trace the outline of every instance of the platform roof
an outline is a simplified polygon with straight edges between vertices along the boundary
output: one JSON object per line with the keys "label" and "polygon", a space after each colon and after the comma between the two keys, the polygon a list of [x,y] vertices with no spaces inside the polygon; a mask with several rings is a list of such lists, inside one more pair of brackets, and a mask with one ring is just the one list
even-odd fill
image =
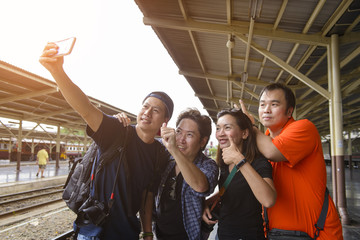
{"label": "platform roof", "polygon": [[[69,129],[71,134],[65,134],[61,137],[62,141],[79,139],[74,132],[79,130],[84,131],[86,126],[85,121],[70,106],[64,99],[55,82],[44,78],[2,61],[0,61],[0,117],[33,122],[41,124],[45,124],[63,127]],[[106,103],[89,96],[91,102],[106,114],[113,115],[120,112],[125,112],[130,118],[132,122],[136,122],[136,115],[119,108]],[[32,131],[28,129],[21,134],[29,138],[46,139],[56,138],[56,133],[47,132],[44,128],[44,132]],[[18,129],[9,129],[0,123],[0,137],[18,136]]]}
{"label": "platform roof", "polygon": [[338,35],[339,49],[340,85],[342,97],[344,130],[352,130],[360,127],[360,87],[360,1],[322,0],[317,1],[307,0],[273,0],[269,1],[255,0],[135,0],[144,16],[143,21],[145,25],[151,26],[186,80],[191,86],[195,94],[214,121],[219,110],[229,107],[243,99],[250,112],[257,117],[258,100],[261,89],[270,82],[283,82],[294,90],[297,98],[296,119],[307,118],[314,122],[322,136],[329,134],[329,116],[328,51],[332,36]]}

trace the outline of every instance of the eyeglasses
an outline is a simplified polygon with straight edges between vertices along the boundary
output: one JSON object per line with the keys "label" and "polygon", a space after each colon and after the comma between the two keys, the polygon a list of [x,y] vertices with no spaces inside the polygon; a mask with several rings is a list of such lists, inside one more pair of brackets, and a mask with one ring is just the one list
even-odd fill
{"label": "eyeglasses", "polygon": [[175,177],[171,177],[170,182],[169,198],[172,200],[176,200],[176,184],[177,176],[173,176]]}

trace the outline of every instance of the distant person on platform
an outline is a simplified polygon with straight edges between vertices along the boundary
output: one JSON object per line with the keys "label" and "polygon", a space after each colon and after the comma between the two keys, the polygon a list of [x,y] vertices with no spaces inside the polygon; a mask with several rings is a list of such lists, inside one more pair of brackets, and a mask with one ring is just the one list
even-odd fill
{"label": "distant person on platform", "polygon": [[49,156],[46,150],[47,149],[42,149],[38,151],[37,156],[36,164],[39,166],[38,171],[36,175],[38,178],[39,172],[41,172],[41,178],[44,178],[44,176],[43,174],[47,164],[49,160]]}

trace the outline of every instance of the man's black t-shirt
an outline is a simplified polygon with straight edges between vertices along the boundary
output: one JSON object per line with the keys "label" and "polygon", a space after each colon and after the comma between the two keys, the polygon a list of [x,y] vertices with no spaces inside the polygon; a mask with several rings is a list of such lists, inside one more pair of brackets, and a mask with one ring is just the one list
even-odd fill
{"label": "man's black t-shirt", "polygon": [[[156,191],[160,179],[160,175],[168,160],[169,156],[164,147],[160,142],[156,141],[150,144],[144,143],[137,135],[134,126],[130,126],[128,135],[126,151],[126,160],[129,167],[125,168],[124,162],[121,163],[119,175],[114,194],[115,200],[109,215],[103,227],[101,239],[138,239],[140,230],[140,224],[136,214],[140,208],[142,192],[147,189],[152,192]],[[97,132],[94,133],[90,128],[86,129],[88,133],[100,147],[101,151],[105,151],[117,138],[125,139],[125,129],[121,123],[115,118],[104,114],[103,120]],[[119,163],[119,156],[110,163],[104,166],[103,170],[97,175],[96,185],[100,201],[107,202],[110,197],[114,183],[117,167]],[[127,217],[127,212],[133,213]],[[157,174],[155,174],[157,166],[158,168]],[[132,209],[126,209],[131,205]]]}
{"label": "man's black t-shirt", "polygon": [[156,220],[156,233],[157,239],[162,240],[172,239],[173,240],[184,240],[188,239],[185,229],[183,221],[183,216],[181,202],[181,195],[183,183],[184,180],[181,172],[176,176],[174,167],[168,177],[165,183],[164,189],[162,193],[162,200],[160,204],[160,213]]}

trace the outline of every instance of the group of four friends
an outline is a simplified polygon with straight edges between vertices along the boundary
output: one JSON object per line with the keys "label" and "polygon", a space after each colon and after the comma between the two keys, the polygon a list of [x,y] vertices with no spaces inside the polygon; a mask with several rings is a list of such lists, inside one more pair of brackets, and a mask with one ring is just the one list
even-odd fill
{"label": "group of four friends", "polygon": [[[218,153],[215,161],[203,154],[211,134],[211,119],[192,108],[184,110],[177,118],[175,129],[167,126],[173,112],[173,102],[165,92],[151,92],[143,101],[135,125],[130,125],[127,117],[121,114],[116,117],[106,115],[94,106],[78,86],[68,77],[63,68],[64,57],[53,57],[57,52],[57,45],[49,42],[45,47],[40,59],[41,64],[51,73],[66,100],[81,116],[87,123],[87,133],[104,152],[115,141],[126,142],[126,165],[114,159],[97,176],[98,201],[107,202],[111,194],[118,164],[122,164],[114,194],[114,204],[104,224],[99,227],[92,224],[83,226],[73,225],[78,234],[77,239],[138,239],[141,230],[143,239],[163,239],[177,240],[206,238],[200,228],[202,221],[208,224],[218,223],[217,237],[221,240],[230,239],[266,239],[263,221],[263,207],[266,207],[269,218],[269,229],[278,229],[303,231],[313,238],[316,230],[314,225],[319,217],[324,200],[326,185],[326,168],[319,134],[314,124],[305,119],[296,121],[292,116],[295,106],[295,96],[287,86],[278,83],[267,85],[259,95],[259,120],[267,130],[264,134],[254,124],[254,118],[247,111],[241,100],[238,108],[220,110],[216,124],[216,137],[218,141]],[[325,225],[318,239],[343,239],[340,219],[332,199],[329,195],[329,205]],[[234,168],[236,172],[221,198],[220,218],[213,222],[209,206],[219,193],[212,194],[217,185],[221,187]],[[156,140],[160,128],[161,140]],[[136,214],[140,214],[140,222]]]}

